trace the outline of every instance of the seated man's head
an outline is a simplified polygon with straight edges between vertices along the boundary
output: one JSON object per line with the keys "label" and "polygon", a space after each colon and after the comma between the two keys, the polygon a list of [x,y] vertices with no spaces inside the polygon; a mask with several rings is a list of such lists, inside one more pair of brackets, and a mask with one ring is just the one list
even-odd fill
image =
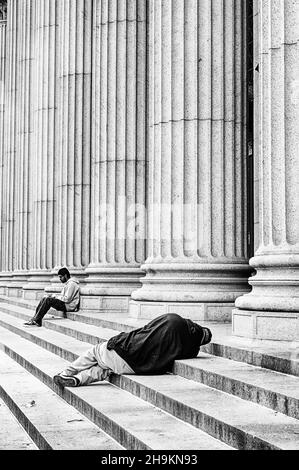
{"label": "seated man's head", "polygon": [[60,280],[62,283],[66,283],[70,278],[70,273],[67,268],[60,268],[58,272],[58,276]]}

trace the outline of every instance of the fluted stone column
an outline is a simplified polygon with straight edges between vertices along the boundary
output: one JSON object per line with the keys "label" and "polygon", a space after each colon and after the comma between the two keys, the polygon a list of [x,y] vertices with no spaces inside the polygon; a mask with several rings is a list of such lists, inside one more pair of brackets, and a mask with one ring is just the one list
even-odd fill
{"label": "fluted stone column", "polygon": [[3,270],[3,253],[4,247],[3,242],[4,230],[3,204],[5,199],[5,189],[4,164],[5,160],[4,153],[4,143],[5,121],[5,88],[6,66],[6,48],[7,14],[7,2],[3,0],[0,4],[0,210],[1,208],[0,217],[0,293],[2,294],[6,293],[6,283],[2,272]]}
{"label": "fluted stone column", "polygon": [[148,229],[148,257],[142,268],[147,274],[142,280],[142,288],[133,292],[130,312],[132,316],[153,317],[166,312],[175,312],[197,319],[225,320],[231,318],[231,310],[237,297],[248,291],[247,280],[249,271],[247,255],[246,198],[246,101],[245,97],[246,69],[246,2],[230,0],[165,0],[161,1],[149,0],[149,133],[148,144],[149,164]]}
{"label": "fluted stone column", "polygon": [[[3,187],[4,183],[3,172],[4,144],[4,133],[5,111],[5,71],[6,49],[6,16],[3,20],[3,14],[0,18],[0,186],[0,208],[2,207],[3,195]],[[2,250],[2,210],[0,216],[0,272],[2,269],[2,258],[1,254]],[[0,6],[1,9],[1,3]]]}
{"label": "fluted stone column", "polygon": [[[27,195],[27,202],[32,197],[33,224],[32,237],[32,262],[29,281],[24,287],[24,298],[31,298],[40,296],[52,277],[54,242],[54,207],[55,203],[54,182],[54,159],[56,154],[55,139],[55,122],[57,113],[55,99],[56,77],[57,43],[56,0],[41,0],[37,2],[31,2],[31,9],[35,7],[35,28],[34,32],[35,54],[36,60],[32,79],[35,86],[35,94],[33,98],[34,114],[33,120],[34,132],[34,142],[33,155],[31,167],[32,171],[31,176],[32,185],[31,190]],[[30,62],[29,49],[25,55]],[[31,30],[27,23],[26,34]]]}
{"label": "fluted stone column", "polygon": [[34,3],[29,0],[12,1],[8,5],[7,29],[5,51],[5,81],[4,94],[5,116],[3,132],[3,155],[2,194],[1,211],[2,219],[1,262],[1,283],[6,279],[6,285],[2,287],[1,292],[11,295],[21,295],[23,286],[26,281],[31,266],[30,255],[32,244],[32,207],[30,203],[30,196],[32,192],[32,182],[31,161],[34,148],[32,140],[33,127],[32,90],[34,88],[32,71],[33,63],[35,15],[33,7]]}
{"label": "fluted stone column", "polygon": [[17,86],[15,108],[16,112],[14,124],[16,129],[16,146],[14,180],[14,195],[15,199],[14,210],[15,218],[14,233],[14,238],[15,242],[14,247],[15,261],[12,279],[8,287],[8,291],[9,295],[18,296],[22,296],[22,288],[26,281],[29,275],[30,266],[30,254],[32,243],[32,206],[31,202],[32,182],[32,174],[31,169],[33,166],[31,161],[34,150],[33,133],[33,120],[32,91],[34,87],[33,80],[33,61],[35,22],[34,8],[31,0],[20,0],[17,5],[17,18],[18,44],[16,70],[16,80]]}
{"label": "fluted stone column", "polygon": [[[53,275],[60,266],[67,266],[72,273],[80,277],[84,276],[84,268],[89,262],[90,216],[90,182],[91,110],[91,84],[92,26],[92,0],[62,0],[56,3],[58,28],[57,50],[57,83],[56,98],[58,113],[56,128],[56,135],[57,145],[55,159],[54,193],[57,201],[54,212]],[[61,285],[56,285],[57,289],[61,289]],[[55,278],[53,280],[55,288]]]}
{"label": "fluted stone column", "polygon": [[256,274],[250,278],[249,283],[252,287],[251,293],[241,297],[237,300],[233,318],[233,332],[239,336],[278,340],[299,340],[299,158],[299,50],[298,46],[299,28],[299,0],[263,0],[255,2],[255,19],[259,34],[256,38],[260,45],[255,61],[258,66],[255,73],[258,110],[258,116],[260,132],[255,141],[260,163],[256,170],[259,176],[259,245],[254,257],[250,261],[250,265],[256,270]]}
{"label": "fluted stone column", "polygon": [[95,0],[93,13],[94,51],[93,57],[94,77],[93,84],[92,161],[91,172],[92,178],[91,235],[91,262],[86,270],[89,276],[83,289],[82,307],[90,309],[121,310],[127,311],[130,293],[139,286],[139,279],[142,274],[140,267],[145,258],[145,181],[146,163],[145,159],[146,105],[146,0]]}
{"label": "fluted stone column", "polygon": [[16,263],[16,253],[15,249],[16,245],[15,222],[16,208],[16,184],[15,180],[16,166],[16,154],[17,134],[16,119],[18,106],[17,99],[17,68],[19,39],[18,24],[18,4],[16,0],[11,0],[8,5],[7,14],[6,53],[5,92],[5,109],[4,132],[3,171],[3,178],[4,184],[3,188],[2,215],[2,280],[7,281],[6,286],[8,286],[11,279]]}

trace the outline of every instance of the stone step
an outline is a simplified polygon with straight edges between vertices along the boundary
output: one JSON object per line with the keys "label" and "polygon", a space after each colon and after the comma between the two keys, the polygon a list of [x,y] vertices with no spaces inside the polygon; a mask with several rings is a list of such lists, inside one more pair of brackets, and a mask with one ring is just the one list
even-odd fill
{"label": "stone step", "polygon": [[81,450],[83,445],[85,450],[119,450],[123,449],[115,441],[68,404],[41,382],[5,354],[0,351],[0,395],[19,422],[26,430],[39,449],[46,450]]}
{"label": "stone step", "polygon": [[8,304],[22,307],[26,308],[30,310],[35,310],[36,307],[39,301],[35,300],[31,300],[15,297],[11,297],[3,295],[0,295],[0,303],[4,303]]}
{"label": "stone step", "polygon": [[153,378],[148,376],[114,375],[111,379],[112,383],[142,398],[185,421],[206,431],[239,450],[292,450],[299,449],[298,435],[299,431],[299,422],[295,419],[256,404],[248,402],[198,383],[190,381],[186,382],[183,378],[175,375],[168,374],[155,377],[153,385]]}
{"label": "stone step", "polygon": [[[299,419],[299,378],[275,372],[239,362],[232,361],[224,358],[213,356],[200,352],[199,359],[176,361],[174,367],[174,373],[188,379],[197,381],[211,387],[234,395],[246,400],[252,401],[295,418]],[[24,326],[18,319],[2,313],[0,319],[1,325],[32,341],[70,361],[75,359],[78,355],[86,350],[90,345],[105,341],[111,337],[116,331],[92,326],[66,319],[52,320],[45,320],[44,325],[48,328],[29,327]],[[55,336],[46,330],[51,329],[67,335],[62,349],[60,345],[64,339],[61,335]],[[84,343],[84,348],[81,343],[72,342],[70,338],[75,338]]]}
{"label": "stone step", "polygon": [[[91,344],[96,344],[100,341],[98,340],[105,341],[111,337],[118,333],[118,331],[103,327],[98,327],[93,325],[60,317],[51,314],[44,317],[43,324],[45,328],[60,332],[71,337],[73,337],[81,341],[87,342]],[[8,305],[4,306],[0,303],[0,312],[8,314],[12,316],[26,321],[32,318],[32,314],[27,309]]]}
{"label": "stone step", "polygon": [[11,316],[6,313],[1,312],[0,319],[0,326],[6,328],[12,332],[36,344],[68,361],[73,361],[81,354],[85,352],[90,346],[90,344],[65,335],[62,333],[56,332],[46,328],[34,327],[35,326],[30,327],[23,325],[23,319]]}
{"label": "stone step", "polygon": [[[202,351],[214,356],[222,357],[249,364],[274,371],[299,377],[299,342],[284,342],[256,340],[242,338],[238,338],[231,336],[226,337],[224,336],[217,337],[214,334],[214,340],[210,343],[202,347]],[[202,326],[206,326],[214,330],[221,325],[206,323],[202,323]]]}
{"label": "stone step", "polygon": [[[211,343],[201,348],[202,351],[215,356],[222,357],[249,364],[263,368],[291,375],[299,376],[299,342],[293,342],[263,341],[235,337],[231,335],[231,325],[226,323],[210,322],[200,322],[201,325],[209,327],[213,333],[213,338]],[[131,318],[121,313],[111,313],[107,314],[103,313],[85,312],[68,312],[67,317],[72,320],[95,326],[118,331],[130,331],[135,328],[141,327],[149,321],[145,319],[137,319]],[[26,313],[26,305],[31,305],[31,310],[34,309],[33,303],[27,300],[10,297],[0,296],[0,309],[16,315],[21,315]],[[61,318],[62,314],[55,311],[55,319]],[[33,316],[30,310],[23,318],[28,318],[28,315]],[[47,314],[46,319],[50,319],[52,315]],[[12,310],[11,305],[17,307]]]}
{"label": "stone step", "polygon": [[[147,400],[154,405],[195,426],[234,447],[244,449],[274,449],[279,448],[292,449],[295,444],[299,445],[296,433],[299,432],[299,422],[295,419],[256,404],[245,401],[239,398],[184,378],[169,374],[165,376],[158,376],[142,377],[133,375],[120,377],[116,375],[111,379],[113,383],[143,399]],[[53,343],[63,342],[63,335],[52,331],[43,330],[37,327],[37,331],[30,334],[47,335],[53,335]],[[68,342],[72,340],[74,352],[81,343],[77,340],[68,338]],[[28,368],[32,368],[31,361]],[[17,323],[17,319],[12,319]],[[62,344],[60,349],[64,349]]]}
{"label": "stone step", "polygon": [[299,377],[292,376],[240,362],[234,361],[200,352],[199,358],[175,361],[173,372],[175,374],[199,382],[208,386],[256,403],[294,418],[299,419]]}
{"label": "stone step", "polygon": [[[211,343],[202,347],[201,350],[209,354],[249,364],[282,373],[292,375],[299,376],[299,342],[285,342],[257,340],[236,337],[231,335],[231,324],[227,323],[211,322],[199,321],[200,324],[211,329],[213,336]],[[141,327],[149,321],[146,319],[134,319],[118,313],[108,314],[103,313],[81,312],[76,313],[68,312],[67,317],[73,320],[119,331],[131,331],[132,329]]]}
{"label": "stone step", "polygon": [[[8,407],[2,399],[0,399],[0,424],[1,422],[0,431],[0,450],[37,450],[38,448],[24,429],[17,420]],[[7,358],[5,355],[5,361]]]}
{"label": "stone step", "polygon": [[[0,343],[4,352],[21,366],[46,385],[106,433],[127,449],[142,450],[152,449],[185,450],[232,450],[231,447],[200,430],[159,409],[151,404],[106,381],[85,387],[61,389],[54,384],[52,379],[53,375],[64,368],[67,362],[54,354],[7,330],[0,326]],[[52,411],[56,408],[48,407]]]}
{"label": "stone step", "polygon": [[[133,329],[144,325],[149,320],[131,318],[126,316],[123,312],[110,312],[106,319],[104,312],[98,313],[91,311],[80,311],[78,312],[67,312],[67,318],[91,325],[104,327],[110,329],[121,331],[130,331]],[[20,317],[24,318],[33,317],[32,311],[35,311],[38,301],[0,295],[0,308],[4,311],[10,306],[19,307],[14,310],[16,315],[20,314]],[[51,308],[45,317],[46,320],[53,317],[58,318],[63,318],[64,314]],[[14,311],[11,307],[9,311]],[[22,316],[23,312],[26,316]]]}

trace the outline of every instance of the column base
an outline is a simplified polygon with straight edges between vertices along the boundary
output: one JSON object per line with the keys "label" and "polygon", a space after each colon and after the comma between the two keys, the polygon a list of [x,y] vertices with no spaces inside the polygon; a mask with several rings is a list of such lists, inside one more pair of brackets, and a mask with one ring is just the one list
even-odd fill
{"label": "column base", "polygon": [[24,284],[27,282],[29,276],[27,272],[19,272],[13,271],[11,279],[7,282],[6,291],[6,295],[10,297],[16,297],[21,298]]}
{"label": "column base", "polygon": [[250,310],[233,309],[232,316],[232,333],[236,336],[257,339],[283,341],[299,341],[299,312],[254,311]]}
{"label": "column base", "polygon": [[9,286],[8,286],[6,291],[6,295],[9,297],[15,297],[22,298],[22,287],[21,285],[13,284]]}
{"label": "column base", "polygon": [[91,296],[81,295],[80,302],[80,310],[91,310],[97,312],[122,312],[127,313],[129,309],[129,304],[130,296],[114,296],[110,295],[104,296]]}
{"label": "column base", "polygon": [[85,283],[80,290],[81,294],[80,305],[80,309],[85,310],[90,310],[100,312],[121,312],[128,313],[129,309],[129,302],[133,291],[140,288],[140,278],[143,274],[139,266],[134,266],[119,265],[111,266],[89,265],[85,273],[89,276],[85,279]]}
{"label": "column base", "polygon": [[22,298],[28,300],[40,300],[44,295],[44,290],[40,290],[38,287],[38,289],[30,290],[23,290],[22,294]]}
{"label": "column base", "polygon": [[175,313],[195,321],[208,321],[227,322],[231,322],[232,312],[235,303],[198,303],[176,302],[165,302],[135,301],[131,300],[129,306],[129,316],[133,318],[153,319],[161,315],[169,313]]}
{"label": "column base", "polygon": [[52,276],[51,272],[47,271],[48,272],[32,272],[25,285],[23,285],[22,298],[30,300],[39,300],[43,297],[45,293],[45,289],[50,283]]}
{"label": "column base", "polygon": [[9,272],[4,273],[4,272],[0,274],[0,295],[8,296],[8,286],[11,284],[12,280],[12,274],[13,273]]}

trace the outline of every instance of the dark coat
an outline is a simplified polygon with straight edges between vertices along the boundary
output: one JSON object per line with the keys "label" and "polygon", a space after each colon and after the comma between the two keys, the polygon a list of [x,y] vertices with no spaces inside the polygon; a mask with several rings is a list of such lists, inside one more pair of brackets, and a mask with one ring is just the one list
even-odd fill
{"label": "dark coat", "polygon": [[176,314],[167,314],[156,318],[143,327],[127,333],[123,332],[109,339],[107,348],[115,350],[119,356],[126,361],[136,374],[161,374],[172,370],[174,360],[179,359],[186,359],[196,357],[199,351],[203,335],[203,328],[190,320],[183,318]]}

